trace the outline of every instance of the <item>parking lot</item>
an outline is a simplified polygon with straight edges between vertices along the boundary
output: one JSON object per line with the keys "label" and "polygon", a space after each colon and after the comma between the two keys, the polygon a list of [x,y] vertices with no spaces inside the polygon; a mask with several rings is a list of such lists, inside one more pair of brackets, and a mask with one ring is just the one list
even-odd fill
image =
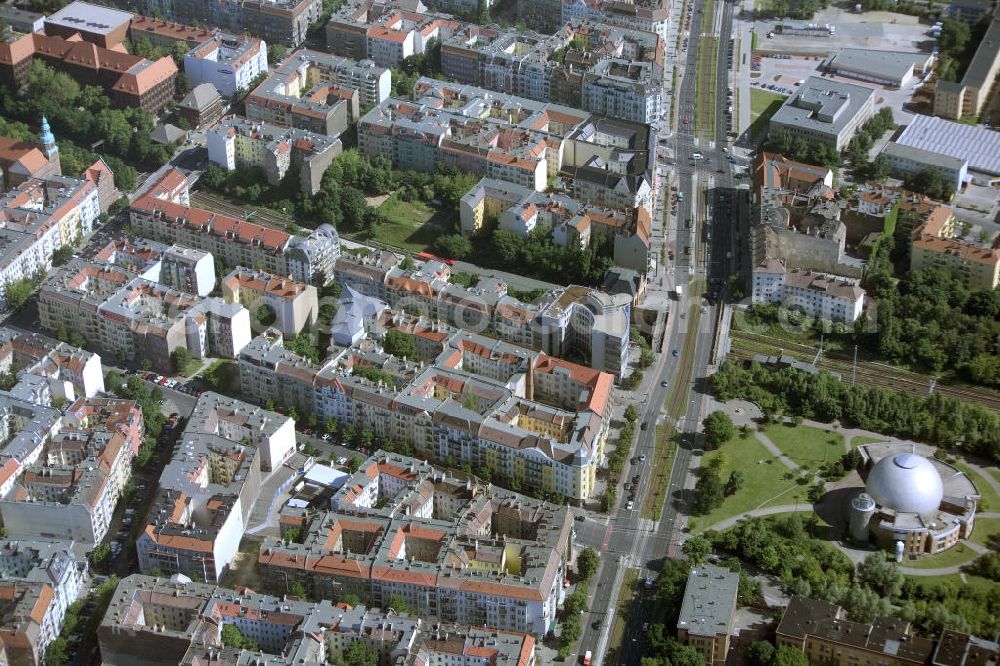
{"label": "parking lot", "polygon": [[803,55],[816,55],[825,56],[843,48],[864,48],[886,50],[931,52],[936,42],[927,34],[930,24],[921,24],[917,17],[887,12],[868,12],[856,14],[837,7],[832,7],[816,13],[810,22],[822,25],[828,24],[835,27],[835,34],[828,37],[815,37],[775,34],[770,40],[767,35],[779,21],[775,19],[762,20],[754,22],[754,28],[758,34],[757,49],[762,51]]}
{"label": "parking lot", "polygon": [[822,76],[830,80],[869,87],[876,91],[875,103],[876,111],[885,106],[892,108],[895,121],[899,124],[904,124],[913,118],[913,114],[905,108],[913,98],[918,82],[900,89],[891,88],[842,76],[823,75],[819,69],[823,61],[821,56],[793,56],[786,54],[760,55],[759,51],[754,60],[750,83],[751,87],[757,87],[781,94],[790,95],[797,89],[799,83],[811,76]]}

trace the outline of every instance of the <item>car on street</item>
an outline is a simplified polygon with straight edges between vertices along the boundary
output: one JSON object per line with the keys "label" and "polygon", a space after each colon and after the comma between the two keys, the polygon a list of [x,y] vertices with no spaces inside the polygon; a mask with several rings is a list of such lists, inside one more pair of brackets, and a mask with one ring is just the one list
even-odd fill
{"label": "car on street", "polygon": [[345,465],[348,461],[346,457],[339,457],[337,460],[337,464],[341,465]]}
{"label": "car on street", "polygon": [[634,504],[634,502],[630,500],[627,504],[626,509],[630,511],[633,510]]}
{"label": "car on street", "polygon": [[660,386],[664,388],[667,388],[669,385],[668,381],[665,380],[660,382]]}
{"label": "car on street", "polygon": [[641,463],[646,461],[646,457],[644,454],[639,456],[639,460]]}
{"label": "car on street", "polygon": [[644,422],[643,422],[640,427],[640,429],[644,431],[647,430],[648,426],[648,424]]}
{"label": "car on street", "polygon": [[680,350],[678,349],[674,349],[672,353],[673,357],[679,357],[680,353]]}

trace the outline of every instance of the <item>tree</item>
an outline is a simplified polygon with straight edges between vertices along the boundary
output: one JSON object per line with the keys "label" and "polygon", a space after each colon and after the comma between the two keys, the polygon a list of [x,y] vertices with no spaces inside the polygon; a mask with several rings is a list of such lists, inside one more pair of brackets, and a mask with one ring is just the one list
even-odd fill
{"label": "tree", "polygon": [[596,572],[600,563],[600,558],[597,552],[593,549],[588,547],[583,550],[577,557],[577,572],[581,581],[589,580]]}
{"label": "tree", "polygon": [[394,330],[390,330],[386,332],[383,341],[383,348],[385,352],[394,356],[401,358],[405,357],[409,360],[416,360],[418,357],[418,352],[416,344],[413,337],[405,333]]}
{"label": "tree", "polygon": [[695,495],[692,507],[693,512],[698,515],[706,515],[722,504],[725,498],[724,488],[717,470],[704,466],[700,471],[698,480],[695,487]]}
{"label": "tree", "polygon": [[394,610],[399,614],[410,614],[412,611],[410,604],[403,596],[397,594],[390,597],[387,602],[387,608],[390,608]]}
{"label": "tree", "polygon": [[700,565],[707,557],[711,553],[712,545],[705,537],[698,535],[687,539],[684,543],[683,548],[684,553],[694,565]]}
{"label": "tree", "polygon": [[775,648],[773,644],[765,640],[756,640],[745,648],[744,653],[749,666],[771,666],[775,656]]}
{"label": "tree", "polygon": [[637,410],[633,404],[629,404],[626,408],[624,412],[624,417],[629,423],[633,423],[637,420],[639,415]]}
{"label": "tree", "polygon": [[52,255],[52,260],[53,266],[60,266],[68,262],[73,257],[74,249],[71,245],[64,245],[57,249]]}
{"label": "tree", "polygon": [[242,648],[244,643],[244,637],[238,628],[234,625],[230,623],[224,623],[220,633],[220,641],[224,647]]}
{"label": "tree", "polygon": [[35,288],[35,284],[33,280],[27,278],[7,283],[5,287],[5,293],[8,310],[18,310],[30,297]]}
{"label": "tree", "polygon": [[773,666],[809,666],[809,662],[805,655],[802,651],[790,646],[781,646],[775,652],[773,662]]}
{"label": "tree", "polygon": [[[288,594],[291,596],[297,597],[301,599],[308,599],[308,592],[304,584],[300,581],[295,581],[288,586]],[[288,534],[286,531],[286,537]]]}
{"label": "tree", "polygon": [[893,562],[889,561],[882,551],[872,553],[862,562],[857,565],[857,578],[860,583],[867,586],[884,597],[898,598],[902,592],[905,579],[898,566]]}
{"label": "tree", "polygon": [[357,472],[363,462],[364,462],[362,458],[358,456],[353,456],[348,462],[347,466],[349,471],[353,474],[353,473]]}
{"label": "tree", "polygon": [[379,661],[379,655],[373,645],[366,641],[358,640],[350,643],[343,653],[343,661],[345,666],[377,666]]}
{"label": "tree", "polygon": [[739,470],[732,470],[724,488],[724,493],[726,497],[733,495],[741,490],[744,484],[745,480],[744,474]]}
{"label": "tree", "polygon": [[69,657],[69,644],[66,638],[60,636],[49,643],[45,650],[44,660],[45,666],[61,666],[70,662]]}
{"label": "tree", "polygon": [[435,243],[435,250],[446,258],[453,259],[464,259],[469,257],[472,253],[473,249],[471,241],[467,238],[459,234],[452,234],[439,237]]}
{"label": "tree", "polygon": [[179,347],[171,353],[171,358],[174,370],[177,374],[186,375],[188,371],[188,366],[194,361],[193,357],[186,347]]}
{"label": "tree", "polygon": [[268,63],[274,64],[279,62],[284,59],[287,49],[284,45],[277,43],[268,44]]}
{"label": "tree", "polygon": [[716,410],[708,415],[703,422],[704,432],[707,444],[712,448],[716,448],[735,436],[736,430],[731,418],[724,412],[720,410]]}
{"label": "tree", "polygon": [[95,566],[105,562],[110,554],[110,546],[106,543],[100,543],[94,547],[90,554],[91,561]]}
{"label": "tree", "polygon": [[265,328],[270,326],[276,321],[276,313],[272,307],[266,303],[262,303],[254,312],[257,322],[260,326]]}

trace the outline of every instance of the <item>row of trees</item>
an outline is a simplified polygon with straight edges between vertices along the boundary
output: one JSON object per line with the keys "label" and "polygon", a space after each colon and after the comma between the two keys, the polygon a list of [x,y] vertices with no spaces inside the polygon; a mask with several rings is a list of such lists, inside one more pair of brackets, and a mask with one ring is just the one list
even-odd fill
{"label": "row of trees", "polygon": [[789,368],[770,370],[755,362],[747,368],[732,360],[727,360],[711,378],[711,388],[719,400],[743,399],[758,403],[768,420],[779,414],[799,415],[825,422],[837,421],[843,424],[889,435],[922,441],[949,448],[953,447],[1000,462],[1000,416],[979,406],[967,404],[939,392],[923,397],[877,387],[852,386],[825,372],[812,374]]}
{"label": "row of trees", "polygon": [[892,114],[892,110],[888,107],[883,107],[859,129],[848,144],[847,152],[856,170],[860,169],[863,175],[866,171],[874,172],[875,180],[883,180],[888,177],[889,165],[887,160],[883,158],[875,163],[869,164],[868,155],[877,140],[886,132],[896,127]]}
{"label": "row of trees", "polygon": [[780,131],[769,134],[763,145],[764,150],[780,154],[797,161],[825,166],[831,169],[839,168],[842,163],[842,158],[839,152],[834,148],[817,141],[810,142],[799,136],[795,136],[788,132]]}
{"label": "row of trees", "polygon": [[926,195],[938,201],[950,201],[956,192],[954,186],[943,177],[940,171],[931,166],[915,173],[907,174],[903,180],[903,186],[908,190]]}

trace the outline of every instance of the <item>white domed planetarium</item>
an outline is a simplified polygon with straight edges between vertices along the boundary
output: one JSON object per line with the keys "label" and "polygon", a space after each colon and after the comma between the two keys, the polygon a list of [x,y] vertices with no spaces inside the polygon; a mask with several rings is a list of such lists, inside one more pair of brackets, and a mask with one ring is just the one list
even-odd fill
{"label": "white domed planetarium", "polygon": [[859,471],[866,487],[850,504],[849,531],[853,540],[866,542],[873,539],[879,546],[893,548],[902,543],[904,556],[938,553],[954,546],[959,540],[968,538],[972,532],[979,496],[975,486],[965,473],[942,461],[917,455],[909,444],[888,442],[863,445],[858,449],[862,459]]}

